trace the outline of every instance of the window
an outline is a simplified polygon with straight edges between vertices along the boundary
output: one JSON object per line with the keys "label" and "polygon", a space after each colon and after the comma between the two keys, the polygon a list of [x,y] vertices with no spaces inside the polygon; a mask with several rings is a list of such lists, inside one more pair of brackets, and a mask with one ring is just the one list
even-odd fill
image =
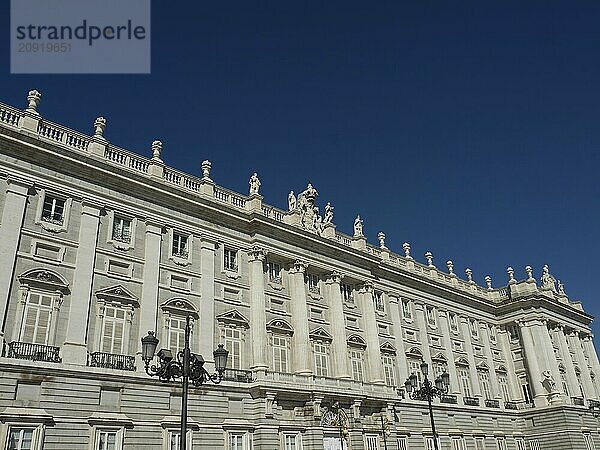
{"label": "window", "polygon": [[365,435],[365,450],[379,450],[379,448],[378,435]]}
{"label": "window", "polygon": [[496,344],[497,340],[496,326],[490,325],[489,330],[489,335],[490,341],[492,344]]}
{"label": "window", "polygon": [[185,344],[185,335],[186,319],[182,317],[170,316],[167,320],[167,327],[168,339],[167,346],[171,351],[175,359],[179,351],[183,351]]}
{"label": "window", "polygon": [[188,237],[178,233],[173,233],[172,242],[172,256],[177,257],[184,259],[187,259],[189,254],[188,249]]}
{"label": "window", "polygon": [[8,440],[6,450],[27,450],[39,448],[36,442],[34,442],[36,432],[36,428],[26,427],[10,427],[8,434]]}
{"label": "window", "polygon": [[590,432],[584,432],[583,435],[584,441],[586,446],[585,449],[588,450],[595,450],[595,446]]}
{"label": "window", "polygon": [[453,333],[457,333],[459,332],[458,321],[458,317],[456,314],[450,313],[449,315],[450,329]]}
{"label": "window", "polygon": [[351,328],[359,328],[358,319],[355,317],[350,316],[346,316],[346,318],[347,326]]}
{"label": "window", "polygon": [[575,369],[576,377],[578,384],[580,392],[581,398],[583,398],[585,397],[583,387],[580,370],[577,366]]}
{"label": "window", "polygon": [[25,307],[20,339],[22,342],[45,345],[48,345],[50,341],[50,328],[52,316],[53,296],[39,292],[29,291]]}
{"label": "window", "polygon": [[62,225],[64,220],[65,204],[65,200],[56,198],[56,197],[46,194],[44,198],[41,217],[41,220],[47,222],[55,224]]}
{"label": "window", "polygon": [[439,361],[433,361],[433,369],[434,377],[437,377],[442,375],[443,373],[448,371],[446,362],[441,360]]}
{"label": "window", "polygon": [[252,446],[252,435],[247,432],[230,432],[228,438],[228,450],[251,450]]}
{"label": "window", "polygon": [[426,318],[427,322],[430,327],[435,328],[437,325],[436,313],[436,309],[432,307],[426,307]]}
{"label": "window", "polygon": [[224,249],[224,260],[223,258],[224,266],[224,270],[228,270],[230,271],[237,272],[238,268],[237,251],[226,247]]}
{"label": "window", "polygon": [[401,304],[402,306],[402,314],[403,318],[407,321],[411,321],[413,316],[412,315],[412,306],[410,300],[402,300]]}
{"label": "window", "polygon": [[451,444],[451,450],[467,450],[466,445],[466,443],[463,437],[452,437]]}
{"label": "window", "polygon": [[277,372],[286,373],[288,372],[288,339],[285,337],[273,335],[272,339],[273,355],[273,371]]}
{"label": "window", "polygon": [[478,340],[479,338],[479,326],[477,321],[475,320],[471,320],[469,321],[470,327],[471,337],[474,339]]}
{"label": "window", "polygon": [[497,437],[496,440],[496,446],[497,450],[507,450],[507,445],[506,441],[504,437]]}
{"label": "window", "polygon": [[517,438],[516,441],[517,446],[517,450],[527,450],[526,447],[526,445],[524,439],[520,438]]}
{"label": "window", "polygon": [[533,439],[529,441],[530,449],[533,450],[540,450],[540,447],[539,442],[537,439]]}
{"label": "window", "polygon": [[124,334],[126,318],[126,311],[120,307],[106,305],[104,309],[104,313],[100,346],[101,351],[105,353],[118,354],[123,354]]}
{"label": "window", "polygon": [[168,431],[168,450],[179,450],[181,449],[180,440],[181,432],[179,431],[170,431],[172,430]]}
{"label": "window", "polygon": [[308,282],[309,292],[315,293],[316,294],[320,294],[320,278],[318,275],[312,274],[308,274],[307,278]]}
{"label": "window", "polygon": [[315,376],[328,377],[328,349],[326,344],[320,343],[315,342],[313,345],[315,362]]}
{"label": "window", "polygon": [[417,359],[413,358],[408,359],[409,370],[410,374],[415,374],[417,377],[417,382],[419,386],[421,385],[422,381],[422,372],[420,367],[421,361]]}
{"label": "window", "polygon": [[343,283],[341,285],[340,283],[340,288],[342,295],[343,300],[346,302],[352,303],[354,302],[353,297],[353,286],[349,284]]}
{"label": "window", "polygon": [[475,450],[485,450],[485,445],[484,438],[482,437],[478,437],[476,438],[475,439]]}
{"label": "window", "polygon": [[406,436],[402,436],[404,437],[399,437],[397,441],[398,445],[398,450],[408,450],[408,441]]}
{"label": "window", "polygon": [[97,429],[96,432],[95,450],[117,450],[121,449],[121,435],[120,430],[116,429]]}
{"label": "window", "polygon": [[429,335],[430,345],[440,347],[442,347],[442,338],[443,337],[439,336]]}
{"label": "window", "polygon": [[[435,450],[434,438],[432,437],[426,437],[425,440],[426,447],[425,445],[426,450]],[[440,439],[441,438],[437,437],[437,448],[440,449],[442,448]]]}
{"label": "window", "polygon": [[382,354],[382,360],[385,378],[385,383],[389,386],[396,386],[395,377],[395,356],[388,354]]}
{"label": "window", "polygon": [[113,220],[112,239],[115,241],[126,243],[131,243],[131,220],[120,216],[115,215]]}
{"label": "window", "polygon": [[383,298],[383,294],[380,292],[375,292],[373,298],[374,306],[376,311],[380,312],[384,312],[385,310]]}
{"label": "window", "polygon": [[498,373],[497,376],[499,386],[503,400],[506,402],[510,401],[510,395],[508,386],[508,382],[506,374],[502,373]]}
{"label": "window", "polygon": [[282,279],[281,278],[281,266],[279,263],[270,261],[268,264],[268,268],[269,278],[270,281],[276,283],[281,284]]}
{"label": "window", "polygon": [[492,399],[492,397],[490,387],[489,372],[485,370],[479,370],[478,373],[479,380],[481,391],[484,397],[484,399]]}
{"label": "window", "polygon": [[301,433],[284,433],[283,438],[284,450],[301,450]]}
{"label": "window", "polygon": [[519,378],[522,389],[523,396],[523,400],[527,403],[533,403],[533,398],[531,394],[530,387],[526,377],[524,376],[519,377]]}
{"label": "window", "polygon": [[459,341],[454,341],[452,342],[454,351],[458,351],[460,352],[464,351],[464,349],[463,342]]}
{"label": "window", "polygon": [[463,395],[467,397],[471,397],[471,389],[470,376],[468,367],[461,367],[457,368],[458,376],[462,389]]}
{"label": "window", "polygon": [[419,334],[417,330],[413,330],[406,328],[404,328],[404,336],[406,340],[412,341],[419,342]]}
{"label": "window", "polygon": [[352,376],[353,380],[358,381],[363,381],[364,377],[363,360],[363,352],[360,350],[350,350],[350,356],[352,371]]}
{"label": "window", "polygon": [[233,369],[242,369],[242,330],[230,327],[226,327],[223,332],[224,347],[229,353],[227,361],[227,367]]}

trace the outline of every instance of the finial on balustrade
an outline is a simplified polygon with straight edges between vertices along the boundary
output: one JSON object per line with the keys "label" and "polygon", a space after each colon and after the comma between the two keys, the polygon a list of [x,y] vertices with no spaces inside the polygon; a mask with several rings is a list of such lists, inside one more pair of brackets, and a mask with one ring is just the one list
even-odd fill
{"label": "finial on balustrade", "polygon": [[105,140],[103,134],[105,130],[106,126],[106,120],[104,117],[100,116],[95,119],[94,124],[94,137],[98,139]]}
{"label": "finial on balustrade", "polygon": [[513,268],[509,266],[507,269],[507,273],[509,277],[508,283],[511,284],[512,284],[516,283],[516,279],[514,277],[514,270]]}
{"label": "finial on balustrade", "polygon": [[158,140],[154,140],[151,145],[152,155],[152,159],[156,161],[161,161],[161,153],[163,146],[162,142]]}
{"label": "finial on balustrade", "polygon": [[470,268],[466,268],[465,271],[465,273],[467,277],[467,281],[470,283],[474,283],[473,278],[472,279],[473,272]]}
{"label": "finial on balustrade", "polygon": [[490,275],[486,275],[484,278],[486,285],[488,290],[493,290],[492,283],[492,279]]}
{"label": "finial on balustrade", "polygon": [[454,276],[455,276],[454,272],[453,271],[453,262],[452,260],[448,260],[446,264],[447,266],[449,275]]}
{"label": "finial on balustrade", "polygon": [[36,90],[32,90],[28,92],[27,100],[28,102],[28,106],[26,110],[27,112],[35,114],[39,114],[37,111],[41,98],[41,93]]}
{"label": "finial on balustrade", "polygon": [[528,265],[528,266],[525,267],[525,271],[526,271],[528,277],[527,280],[529,282],[535,282],[535,279],[532,274],[533,272],[533,271],[532,267]]}
{"label": "finial on balustrade", "polygon": [[411,245],[409,243],[405,242],[402,246],[405,254],[405,257],[408,259],[412,259],[412,257],[410,254],[411,249]]}
{"label": "finial on balustrade", "polygon": [[387,247],[385,245],[385,241],[386,237],[384,232],[379,232],[377,236],[380,246],[381,249],[387,249]]}
{"label": "finial on balustrade", "polygon": [[433,256],[432,252],[429,251],[424,254],[424,255],[427,261],[428,268],[429,267],[435,267],[433,264]]}
{"label": "finial on balustrade", "polygon": [[203,180],[212,181],[210,178],[210,173],[212,165],[210,161],[208,160],[204,160],[201,165],[203,177]]}

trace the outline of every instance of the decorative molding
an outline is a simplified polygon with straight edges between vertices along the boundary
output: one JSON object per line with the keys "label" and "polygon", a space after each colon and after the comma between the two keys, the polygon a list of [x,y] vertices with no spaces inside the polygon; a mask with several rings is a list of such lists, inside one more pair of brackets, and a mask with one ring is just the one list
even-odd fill
{"label": "decorative molding", "polygon": [[195,319],[199,319],[199,314],[197,309],[192,303],[187,300],[183,298],[178,297],[167,300],[160,305],[160,308],[164,311],[170,312],[170,313],[181,316],[185,316],[189,315]]}
{"label": "decorative molding", "polygon": [[109,287],[96,291],[95,295],[98,298],[106,301],[132,305],[132,306],[139,307],[139,301],[137,297],[132,293],[128,289],[121,285],[117,285],[115,286]]}
{"label": "decorative molding", "polygon": [[293,335],[294,331],[291,325],[286,321],[282,319],[277,318],[270,321],[266,326],[267,330],[278,334]]}
{"label": "decorative molding", "polygon": [[319,341],[332,342],[333,338],[324,328],[320,327],[313,329],[309,334],[309,338],[312,340]]}
{"label": "decorative molding", "polygon": [[231,310],[216,316],[217,322],[227,324],[232,324],[238,326],[244,327],[245,328],[249,328],[250,324],[248,319],[236,310]]}
{"label": "decorative molding", "polygon": [[352,347],[358,347],[356,348],[366,349],[367,345],[366,341],[359,335],[358,334],[354,334],[350,336],[349,336],[347,340],[347,344]]}

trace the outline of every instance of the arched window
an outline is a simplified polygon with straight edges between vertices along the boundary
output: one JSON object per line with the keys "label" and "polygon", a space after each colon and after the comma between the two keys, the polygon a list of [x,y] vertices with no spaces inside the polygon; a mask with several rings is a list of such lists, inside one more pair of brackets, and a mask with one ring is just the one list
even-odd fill
{"label": "arched window", "polygon": [[[184,350],[185,340],[185,334],[186,318],[190,316],[190,326],[193,333],[194,321],[199,319],[199,315],[197,309],[188,300],[181,298],[174,298],[165,302],[161,305],[161,309],[163,317],[163,321],[162,344],[164,348],[170,349],[174,357],[180,351]],[[193,353],[195,344],[190,338],[190,346]]]}

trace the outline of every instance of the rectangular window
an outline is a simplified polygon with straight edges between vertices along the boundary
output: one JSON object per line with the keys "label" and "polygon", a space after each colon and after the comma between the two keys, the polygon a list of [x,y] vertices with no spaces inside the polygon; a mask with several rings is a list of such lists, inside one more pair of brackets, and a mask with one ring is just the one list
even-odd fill
{"label": "rectangular window", "polygon": [[492,398],[491,394],[490,385],[489,374],[488,372],[483,370],[479,370],[478,373],[481,391],[484,397],[484,399],[490,399]]}
{"label": "rectangular window", "polygon": [[251,433],[237,432],[230,432],[228,438],[228,450],[251,450],[252,438]]}
{"label": "rectangular window", "polygon": [[278,336],[273,336],[272,340],[273,344],[273,369],[275,372],[288,373],[288,343],[287,338]]}
{"label": "rectangular window", "polygon": [[430,345],[440,347],[442,347],[442,338],[443,337],[430,335],[429,337],[430,343]]}
{"label": "rectangular window", "polygon": [[530,387],[526,377],[522,375],[519,379],[522,389],[523,396],[523,400],[527,403],[533,403],[533,398],[531,394]]}
{"label": "rectangular window", "polygon": [[119,440],[119,430],[111,430],[99,429],[98,431],[97,429],[95,450],[120,450],[121,446]]}
{"label": "rectangular window", "polygon": [[520,438],[517,438],[516,440],[517,450],[527,450],[526,447],[526,445],[524,439]]}
{"label": "rectangular window", "polygon": [[480,437],[476,437],[478,438],[475,438],[475,450],[485,450],[485,445],[484,438]]}
{"label": "rectangular window", "polygon": [[350,355],[352,370],[352,376],[353,380],[362,382],[364,378],[363,363],[363,358],[362,351],[358,350],[350,350]]}
{"label": "rectangular window", "polygon": [[188,237],[178,233],[173,233],[172,250],[172,256],[181,258],[186,259],[188,258]]}
{"label": "rectangular window", "polygon": [[320,321],[324,320],[323,319],[323,310],[316,308],[311,308],[310,311],[310,319]]}
{"label": "rectangular window", "polygon": [[299,433],[295,433],[293,434],[289,433],[285,433],[283,436],[284,446],[284,450],[301,450],[301,434]]}
{"label": "rectangular window", "polygon": [[412,320],[412,306],[410,300],[402,300],[401,304],[402,306],[402,314],[404,319],[408,321]]}
{"label": "rectangular window", "polygon": [[353,328],[359,328],[358,321],[357,317],[347,316],[346,317],[347,326]]}
{"label": "rectangular window", "polygon": [[320,277],[317,275],[312,274],[308,274],[307,279],[308,279],[308,283],[309,291],[316,294],[320,294]]}
{"label": "rectangular window", "polygon": [[7,450],[26,450],[35,449],[34,444],[35,445],[33,441],[35,428],[19,427],[10,427],[8,435]]}
{"label": "rectangular window", "polygon": [[411,374],[415,374],[417,377],[417,382],[419,386],[421,385],[422,381],[422,372],[420,367],[421,361],[416,359],[409,359],[408,364],[409,362],[409,371]]}
{"label": "rectangular window", "polygon": [[328,377],[328,358],[327,345],[320,343],[314,343],[315,371],[315,376]]}
{"label": "rectangular window", "polygon": [[405,328],[404,329],[404,336],[406,340],[412,341],[419,342],[419,334],[417,330],[413,330]]}
{"label": "rectangular window", "polygon": [[167,347],[171,350],[173,358],[176,358],[178,352],[183,350],[185,345],[185,335],[186,319],[181,317],[170,317],[168,320],[168,338]]}
{"label": "rectangular window", "polygon": [[479,326],[477,321],[475,320],[470,320],[469,323],[470,323],[470,327],[471,335],[473,339],[479,339]]}
{"label": "rectangular window", "polygon": [[497,437],[496,440],[496,446],[497,450],[507,450],[507,444],[505,438],[501,437]]}
{"label": "rectangular window", "polygon": [[433,363],[433,370],[435,377],[441,376],[443,373],[448,371],[446,362],[441,361],[437,361]]}
{"label": "rectangular window", "polygon": [[113,222],[112,239],[116,241],[127,243],[131,243],[131,220],[115,215]]}
{"label": "rectangular window", "polygon": [[343,283],[341,285],[340,283],[340,288],[342,295],[343,300],[346,302],[353,303],[353,286],[349,284]]}
{"label": "rectangular window", "polygon": [[430,327],[437,327],[436,309],[432,307],[426,307],[426,316],[427,322]]}
{"label": "rectangular window", "polygon": [[365,450],[379,450],[379,448],[378,435],[365,435]]}
{"label": "rectangular window", "polygon": [[510,401],[510,396],[507,377],[505,374],[502,373],[497,376],[500,389],[503,399],[506,402]]}
{"label": "rectangular window", "polygon": [[457,351],[462,352],[464,349],[463,342],[459,341],[454,341],[452,342],[454,351]]}
{"label": "rectangular window", "polygon": [[459,332],[458,320],[458,316],[456,314],[450,313],[449,315],[450,329],[452,332],[457,333]]}
{"label": "rectangular window", "polygon": [[533,439],[529,441],[530,449],[533,450],[540,450],[540,447],[539,442],[537,439]]}
{"label": "rectangular window", "polygon": [[228,327],[224,329],[224,347],[229,353],[227,361],[227,367],[233,369],[242,369],[242,331],[238,329]]}
{"label": "rectangular window", "polygon": [[39,344],[44,345],[48,345],[49,339],[50,324],[51,322],[53,297],[49,295],[30,291],[27,300],[25,308],[20,340],[27,343]]}
{"label": "rectangular window", "polygon": [[382,360],[385,378],[386,385],[391,386],[396,386],[395,377],[395,357],[392,355],[382,355]]}
{"label": "rectangular window", "polygon": [[404,437],[399,437],[397,441],[398,445],[398,450],[408,450],[408,440],[406,436],[402,436]]}
{"label": "rectangular window", "polygon": [[123,354],[125,321],[126,321],[126,312],[121,308],[107,305],[104,309],[104,315],[102,329],[100,348],[102,352],[114,354]]}
{"label": "rectangular window", "polygon": [[63,224],[64,217],[64,213],[65,201],[52,196],[46,194],[43,203],[41,219],[46,222],[57,224]]}
{"label": "rectangular window", "polygon": [[490,325],[489,330],[489,334],[490,342],[494,344],[496,344],[497,340],[497,336],[496,327],[492,325]]}
{"label": "rectangular window", "polygon": [[466,443],[463,437],[452,437],[451,444],[451,450],[466,450]]}
{"label": "rectangular window", "polygon": [[[425,440],[426,447],[425,445],[426,450],[435,450],[434,438],[432,437],[426,437]],[[441,442],[439,436],[437,439],[438,449],[441,449]]]}
{"label": "rectangular window", "polygon": [[462,368],[458,368],[458,375],[462,389],[463,395],[467,397],[471,397],[471,387],[469,370],[468,368],[460,367]]}
{"label": "rectangular window", "polygon": [[595,450],[595,446],[590,432],[584,432],[583,435],[584,440],[585,444],[586,445],[585,450]]}
{"label": "rectangular window", "polygon": [[226,247],[224,249],[224,270],[227,270],[237,272],[238,270],[237,251]]}
{"label": "rectangular window", "polygon": [[181,432],[179,431],[169,431],[168,434],[168,450],[181,450],[180,441]]}
{"label": "rectangular window", "polygon": [[268,264],[269,281],[276,283],[281,283],[282,279],[281,278],[281,266],[279,263],[270,261]]}
{"label": "rectangular window", "polygon": [[385,308],[383,298],[383,294],[380,292],[375,292],[373,298],[375,310],[380,312],[384,312]]}

